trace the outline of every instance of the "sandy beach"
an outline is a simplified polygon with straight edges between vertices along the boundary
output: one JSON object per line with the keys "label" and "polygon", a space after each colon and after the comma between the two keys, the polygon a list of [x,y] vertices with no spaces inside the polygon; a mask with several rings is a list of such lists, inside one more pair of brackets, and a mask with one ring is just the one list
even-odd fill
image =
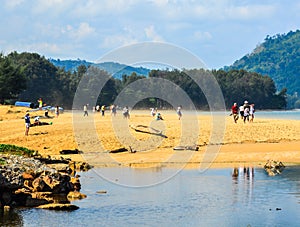
{"label": "sandy beach", "polygon": [[[83,117],[83,111],[79,111],[73,115],[71,111],[66,111],[56,119],[53,112],[49,114],[55,118],[47,119],[42,118],[41,121],[54,123],[50,125],[31,127],[28,136],[24,135],[25,131],[24,114],[30,109],[13,106],[0,106],[0,143],[17,145],[38,151],[41,155],[46,156],[61,157],[59,151],[66,149],[80,149],[84,154],[72,155],[63,155],[79,161],[85,160],[93,165],[104,166],[158,167],[164,166],[194,168],[250,166],[262,166],[270,159],[281,161],[286,164],[300,164],[300,121],[292,120],[281,120],[256,118],[253,123],[243,123],[240,119],[236,125],[230,116],[215,119],[207,113],[196,115],[183,113],[183,118],[179,121],[175,111],[161,111],[164,121],[155,121],[150,115],[150,111],[132,111],[129,121],[123,118],[120,110],[114,118],[108,110],[103,118],[100,113],[93,113],[90,109],[88,117]],[[177,146],[194,146],[199,145],[199,151],[185,150],[172,150]],[[123,147],[130,148],[136,153],[126,152],[112,154],[108,152]],[[32,123],[34,116],[44,116],[44,111],[30,112]]]}

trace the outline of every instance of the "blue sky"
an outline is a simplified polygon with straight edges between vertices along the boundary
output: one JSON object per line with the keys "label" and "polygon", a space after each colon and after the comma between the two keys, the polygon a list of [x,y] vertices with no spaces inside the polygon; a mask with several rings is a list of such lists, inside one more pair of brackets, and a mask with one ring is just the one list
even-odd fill
{"label": "blue sky", "polygon": [[251,52],[266,36],[286,33],[292,30],[300,29],[300,0],[185,0],[181,1],[155,0],[139,1],[135,0],[3,0],[0,9],[1,20],[0,25],[0,49],[5,55],[12,51],[23,52],[35,52],[47,58],[72,59],[84,59],[90,61],[95,61],[108,52],[122,46],[147,41],[164,42],[176,45],[189,51],[203,60],[207,67],[216,69],[232,63],[246,54]]}

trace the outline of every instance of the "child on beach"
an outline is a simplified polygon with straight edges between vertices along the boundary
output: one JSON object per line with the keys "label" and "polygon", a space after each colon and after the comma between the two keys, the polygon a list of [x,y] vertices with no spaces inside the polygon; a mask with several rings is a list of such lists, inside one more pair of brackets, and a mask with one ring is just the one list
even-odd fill
{"label": "child on beach", "polygon": [[160,113],[158,112],[157,111],[155,118],[157,120],[163,120],[163,119]]}
{"label": "child on beach", "polygon": [[251,103],[249,112],[250,118],[250,122],[253,122],[254,118],[254,114],[255,110],[254,108],[254,104],[252,104]]}
{"label": "child on beach", "polygon": [[248,102],[245,102],[244,109],[244,119],[243,119],[245,124],[246,120],[249,121],[250,110],[250,106],[246,104],[248,104]]}
{"label": "child on beach", "polygon": [[26,126],[25,131],[25,136],[28,136],[29,130],[31,123],[30,122],[30,118],[29,113],[26,113],[25,118],[24,116],[25,122],[25,128]]}
{"label": "child on beach", "polygon": [[82,116],[88,116],[87,105],[84,105],[83,111],[84,109],[84,115]]}
{"label": "child on beach", "polygon": [[55,114],[58,119],[59,113],[59,106],[56,106],[55,109]]}
{"label": "child on beach", "polygon": [[178,106],[177,111],[176,111],[180,121],[181,118],[182,116],[181,108],[183,107],[181,106],[182,105]]}
{"label": "child on beach", "polygon": [[129,119],[130,117],[129,110],[128,106],[125,106],[123,109],[123,117]]}

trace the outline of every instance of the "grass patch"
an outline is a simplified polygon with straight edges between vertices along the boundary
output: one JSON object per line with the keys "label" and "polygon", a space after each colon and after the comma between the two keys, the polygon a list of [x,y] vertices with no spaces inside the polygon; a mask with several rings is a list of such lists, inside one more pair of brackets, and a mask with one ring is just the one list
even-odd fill
{"label": "grass patch", "polygon": [[4,159],[0,158],[0,165],[5,165],[6,163],[6,161]]}
{"label": "grass patch", "polygon": [[31,157],[35,152],[36,151],[27,148],[14,145],[6,144],[0,144],[0,152],[5,153],[17,155],[22,155]]}

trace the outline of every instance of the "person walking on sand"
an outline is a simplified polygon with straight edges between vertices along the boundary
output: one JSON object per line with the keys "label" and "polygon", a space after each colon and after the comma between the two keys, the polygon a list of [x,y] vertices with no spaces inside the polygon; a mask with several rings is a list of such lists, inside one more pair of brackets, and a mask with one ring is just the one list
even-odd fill
{"label": "person walking on sand", "polygon": [[116,107],[117,109],[116,105],[112,104],[111,107],[111,114],[112,116],[116,116]]}
{"label": "person walking on sand", "polygon": [[150,114],[153,118],[155,116],[156,112],[154,108],[150,108]]}
{"label": "person walking on sand", "polygon": [[251,103],[249,112],[250,118],[250,122],[253,122],[254,118],[254,114],[255,110],[254,108],[254,104],[252,104]]}
{"label": "person walking on sand", "polygon": [[31,125],[29,113],[26,113],[25,118],[24,116],[25,122],[25,136],[28,136],[30,125]]}
{"label": "person walking on sand", "polygon": [[244,105],[242,105],[239,107],[239,111],[242,121],[244,117]]}
{"label": "person walking on sand", "polygon": [[176,110],[179,120],[180,120],[182,116],[182,111],[181,113],[182,106],[180,106],[182,105],[178,106],[177,111]]}
{"label": "person walking on sand", "polygon": [[56,106],[55,109],[55,113],[57,119],[59,115],[59,106]]}
{"label": "person walking on sand", "polygon": [[102,105],[101,108],[101,112],[103,118],[105,115],[105,105]]}
{"label": "person walking on sand", "polygon": [[82,116],[88,116],[87,105],[84,105],[83,109],[84,111],[84,115]]}
{"label": "person walking on sand", "polygon": [[246,119],[249,123],[250,108],[250,104],[249,106],[248,101],[245,101],[244,104],[244,124],[246,121]]}
{"label": "person walking on sand", "polygon": [[43,104],[42,98],[40,98],[36,101],[38,102],[39,109],[42,110]]}
{"label": "person walking on sand", "polygon": [[123,117],[127,119],[131,118],[130,117],[129,110],[128,106],[125,106],[123,109]]}
{"label": "person walking on sand", "polygon": [[234,103],[232,107],[231,108],[231,113],[233,117],[235,123],[237,123],[237,121],[239,117],[238,108],[237,103]]}

